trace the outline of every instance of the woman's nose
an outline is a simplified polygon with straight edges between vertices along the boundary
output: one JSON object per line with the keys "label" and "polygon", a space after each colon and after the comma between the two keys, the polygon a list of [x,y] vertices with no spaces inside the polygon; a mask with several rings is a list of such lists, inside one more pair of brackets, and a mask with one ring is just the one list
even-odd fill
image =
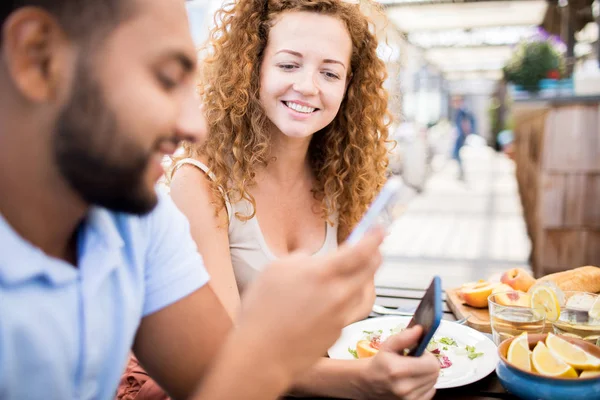
{"label": "woman's nose", "polygon": [[294,84],[293,87],[294,90],[306,96],[318,94],[319,88],[315,78],[316,73],[310,72],[302,73],[297,74],[297,79]]}

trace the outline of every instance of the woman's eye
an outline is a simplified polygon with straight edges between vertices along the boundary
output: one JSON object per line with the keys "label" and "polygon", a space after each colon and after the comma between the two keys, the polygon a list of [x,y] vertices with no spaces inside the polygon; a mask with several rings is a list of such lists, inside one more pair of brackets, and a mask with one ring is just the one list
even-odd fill
{"label": "woman's eye", "polygon": [[278,67],[283,70],[286,71],[290,71],[296,68],[297,68],[297,66],[293,64],[279,64]]}
{"label": "woman's eye", "polygon": [[323,74],[329,79],[335,80],[339,80],[340,79],[339,75],[336,74],[331,72],[325,71]]}

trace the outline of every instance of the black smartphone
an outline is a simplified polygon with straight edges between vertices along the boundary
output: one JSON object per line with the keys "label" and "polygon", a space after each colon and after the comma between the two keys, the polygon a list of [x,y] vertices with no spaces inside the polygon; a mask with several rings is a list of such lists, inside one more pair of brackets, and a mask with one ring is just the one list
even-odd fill
{"label": "black smartphone", "polygon": [[405,352],[405,355],[418,357],[422,355],[433,336],[438,328],[442,318],[442,305],[441,280],[439,276],[435,276],[415,312],[407,328],[417,325],[421,325],[424,330],[416,346]]}

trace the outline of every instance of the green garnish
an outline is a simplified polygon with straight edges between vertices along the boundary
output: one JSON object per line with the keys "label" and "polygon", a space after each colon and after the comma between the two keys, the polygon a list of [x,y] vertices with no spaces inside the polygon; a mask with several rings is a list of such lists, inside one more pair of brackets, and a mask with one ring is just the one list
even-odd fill
{"label": "green garnish", "polygon": [[472,360],[476,358],[484,355],[484,353],[480,353],[482,352],[478,353],[470,353],[468,354],[468,358]]}
{"label": "green garnish", "polygon": [[443,337],[438,341],[441,343],[450,346],[457,346],[457,344],[455,340],[451,338],[447,337]]}
{"label": "green garnish", "polygon": [[356,351],[349,347],[348,350],[349,353],[356,359],[358,359],[359,358]]}
{"label": "green garnish", "polygon": [[468,354],[468,358],[472,360],[479,357],[484,355],[484,353],[480,352],[476,352],[476,350],[475,346],[472,346],[466,345],[465,349],[467,350]]}

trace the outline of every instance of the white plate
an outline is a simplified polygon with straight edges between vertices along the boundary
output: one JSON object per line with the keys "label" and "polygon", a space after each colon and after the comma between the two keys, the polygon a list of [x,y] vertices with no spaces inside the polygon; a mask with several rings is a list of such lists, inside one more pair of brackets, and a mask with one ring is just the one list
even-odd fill
{"label": "white plate", "polygon": [[[444,352],[451,360],[452,366],[443,370],[435,386],[438,389],[457,387],[475,382],[489,375],[497,366],[499,359],[496,345],[487,337],[474,329],[448,321],[442,320],[440,325],[434,336],[435,339],[444,336],[453,338],[461,349],[467,345],[476,347],[476,351],[484,353],[484,355],[471,360],[465,355],[455,354],[451,351]],[[357,322],[344,328],[339,339],[328,351],[330,358],[337,359],[355,359],[349,352],[348,348],[354,349],[358,341],[362,339],[364,330],[371,331],[384,330],[383,339],[388,338],[390,330],[401,324],[406,325],[410,322],[410,317],[392,316],[386,317],[373,318]]]}

